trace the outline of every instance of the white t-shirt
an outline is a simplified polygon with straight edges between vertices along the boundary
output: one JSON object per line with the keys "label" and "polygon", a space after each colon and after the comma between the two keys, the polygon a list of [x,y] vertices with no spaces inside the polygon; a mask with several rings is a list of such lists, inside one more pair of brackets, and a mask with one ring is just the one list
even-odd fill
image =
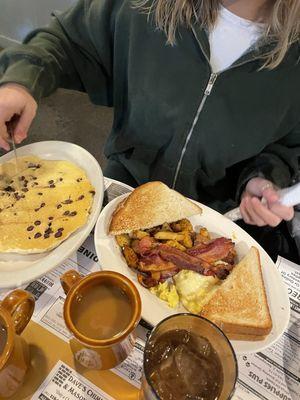
{"label": "white t-shirt", "polygon": [[249,49],[249,47],[255,43],[261,35],[263,28],[263,24],[247,20],[234,14],[221,5],[218,18],[213,29],[209,34],[210,50],[211,54],[210,63],[214,72],[218,72],[227,68]]}

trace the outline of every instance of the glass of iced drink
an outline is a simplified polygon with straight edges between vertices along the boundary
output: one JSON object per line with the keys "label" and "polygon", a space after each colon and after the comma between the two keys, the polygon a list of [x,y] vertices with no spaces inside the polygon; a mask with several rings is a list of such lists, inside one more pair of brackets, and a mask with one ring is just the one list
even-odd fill
{"label": "glass of iced drink", "polygon": [[140,396],[140,400],[226,400],[231,398],[234,392],[238,371],[236,356],[228,339],[218,327],[206,319],[192,314],[178,314],[163,320],[156,326],[147,340],[144,357],[144,371]]}

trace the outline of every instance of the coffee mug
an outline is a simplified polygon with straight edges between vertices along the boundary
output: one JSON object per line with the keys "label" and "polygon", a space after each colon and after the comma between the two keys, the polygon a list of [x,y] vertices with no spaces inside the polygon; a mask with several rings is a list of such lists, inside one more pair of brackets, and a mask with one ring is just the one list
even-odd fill
{"label": "coffee mug", "polygon": [[[70,340],[70,345],[76,361],[86,368],[100,370],[104,370],[113,368],[125,360],[132,350],[133,350],[136,338],[136,329],[141,317],[141,300],[137,289],[129,279],[119,273],[108,271],[103,271],[92,273],[83,278],[76,270],[70,270],[61,276],[61,284],[67,296],[64,305],[64,318],[66,325],[72,336]],[[109,285],[120,290],[127,295],[131,309],[130,319],[122,331],[110,337],[102,338],[93,338],[79,330],[74,321],[74,313],[78,307],[78,299],[83,299],[90,289],[101,286]],[[101,322],[101,309],[95,311],[94,315],[91,315],[89,323],[93,324],[93,319],[97,319],[97,323]]]}
{"label": "coffee mug", "polygon": [[0,304],[0,399],[9,397],[16,393],[18,389],[22,386],[29,364],[29,352],[27,344],[24,339],[20,336],[30,320],[34,310],[35,302],[34,298],[31,293],[17,289],[7,295]]}

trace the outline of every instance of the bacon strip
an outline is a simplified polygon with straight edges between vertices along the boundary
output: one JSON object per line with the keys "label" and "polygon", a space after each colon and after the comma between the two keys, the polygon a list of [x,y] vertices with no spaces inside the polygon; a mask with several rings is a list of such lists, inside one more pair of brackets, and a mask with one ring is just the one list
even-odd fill
{"label": "bacon strip", "polygon": [[229,239],[223,237],[212,240],[208,244],[204,245],[203,243],[198,246],[194,246],[193,248],[187,250],[186,253],[198,259],[207,263],[212,264],[217,261],[225,259],[230,253],[234,247],[234,243]]}

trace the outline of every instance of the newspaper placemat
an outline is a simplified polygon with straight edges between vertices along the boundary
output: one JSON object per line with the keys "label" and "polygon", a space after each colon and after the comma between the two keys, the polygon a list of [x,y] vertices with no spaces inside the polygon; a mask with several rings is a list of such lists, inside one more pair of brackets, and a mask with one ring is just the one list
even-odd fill
{"label": "newspaper placemat", "polygon": [[[300,398],[300,266],[279,257],[277,265],[288,288],[291,304],[291,319],[288,329],[280,339],[271,348],[256,354],[238,356],[239,372],[239,379],[233,400],[271,400],[275,399],[286,400],[295,400]],[[65,297],[58,278],[69,269],[77,269],[82,275],[101,269],[94,246],[93,235],[91,234],[82,246],[68,259],[60,266],[43,277],[23,287],[32,292],[36,299],[36,307],[33,318],[34,322],[64,342],[67,349],[70,335],[64,323],[62,310]],[[89,394],[80,392],[72,398],[72,385],[65,387],[71,392],[65,393],[57,385],[54,378],[67,368],[72,377],[76,377],[78,385],[89,386],[96,393],[93,399],[108,400],[113,398],[100,388],[97,392],[92,383],[73,369],[62,361],[58,361],[32,398],[44,400],[48,398],[54,400],[80,398],[84,400],[90,400]],[[130,384],[133,393],[137,393],[141,383],[143,354],[146,338],[150,331],[148,326],[142,321],[138,329],[138,338],[133,352],[121,365],[110,371],[117,377]],[[132,188],[119,182],[105,178],[105,185],[104,206],[119,195],[129,192]],[[122,393],[113,396],[116,400],[120,400],[124,398]]]}
{"label": "newspaper placemat", "polygon": [[59,360],[48,376],[32,397],[32,400],[106,400],[113,400],[115,399],[97,387],[75,371],[75,370]]}

